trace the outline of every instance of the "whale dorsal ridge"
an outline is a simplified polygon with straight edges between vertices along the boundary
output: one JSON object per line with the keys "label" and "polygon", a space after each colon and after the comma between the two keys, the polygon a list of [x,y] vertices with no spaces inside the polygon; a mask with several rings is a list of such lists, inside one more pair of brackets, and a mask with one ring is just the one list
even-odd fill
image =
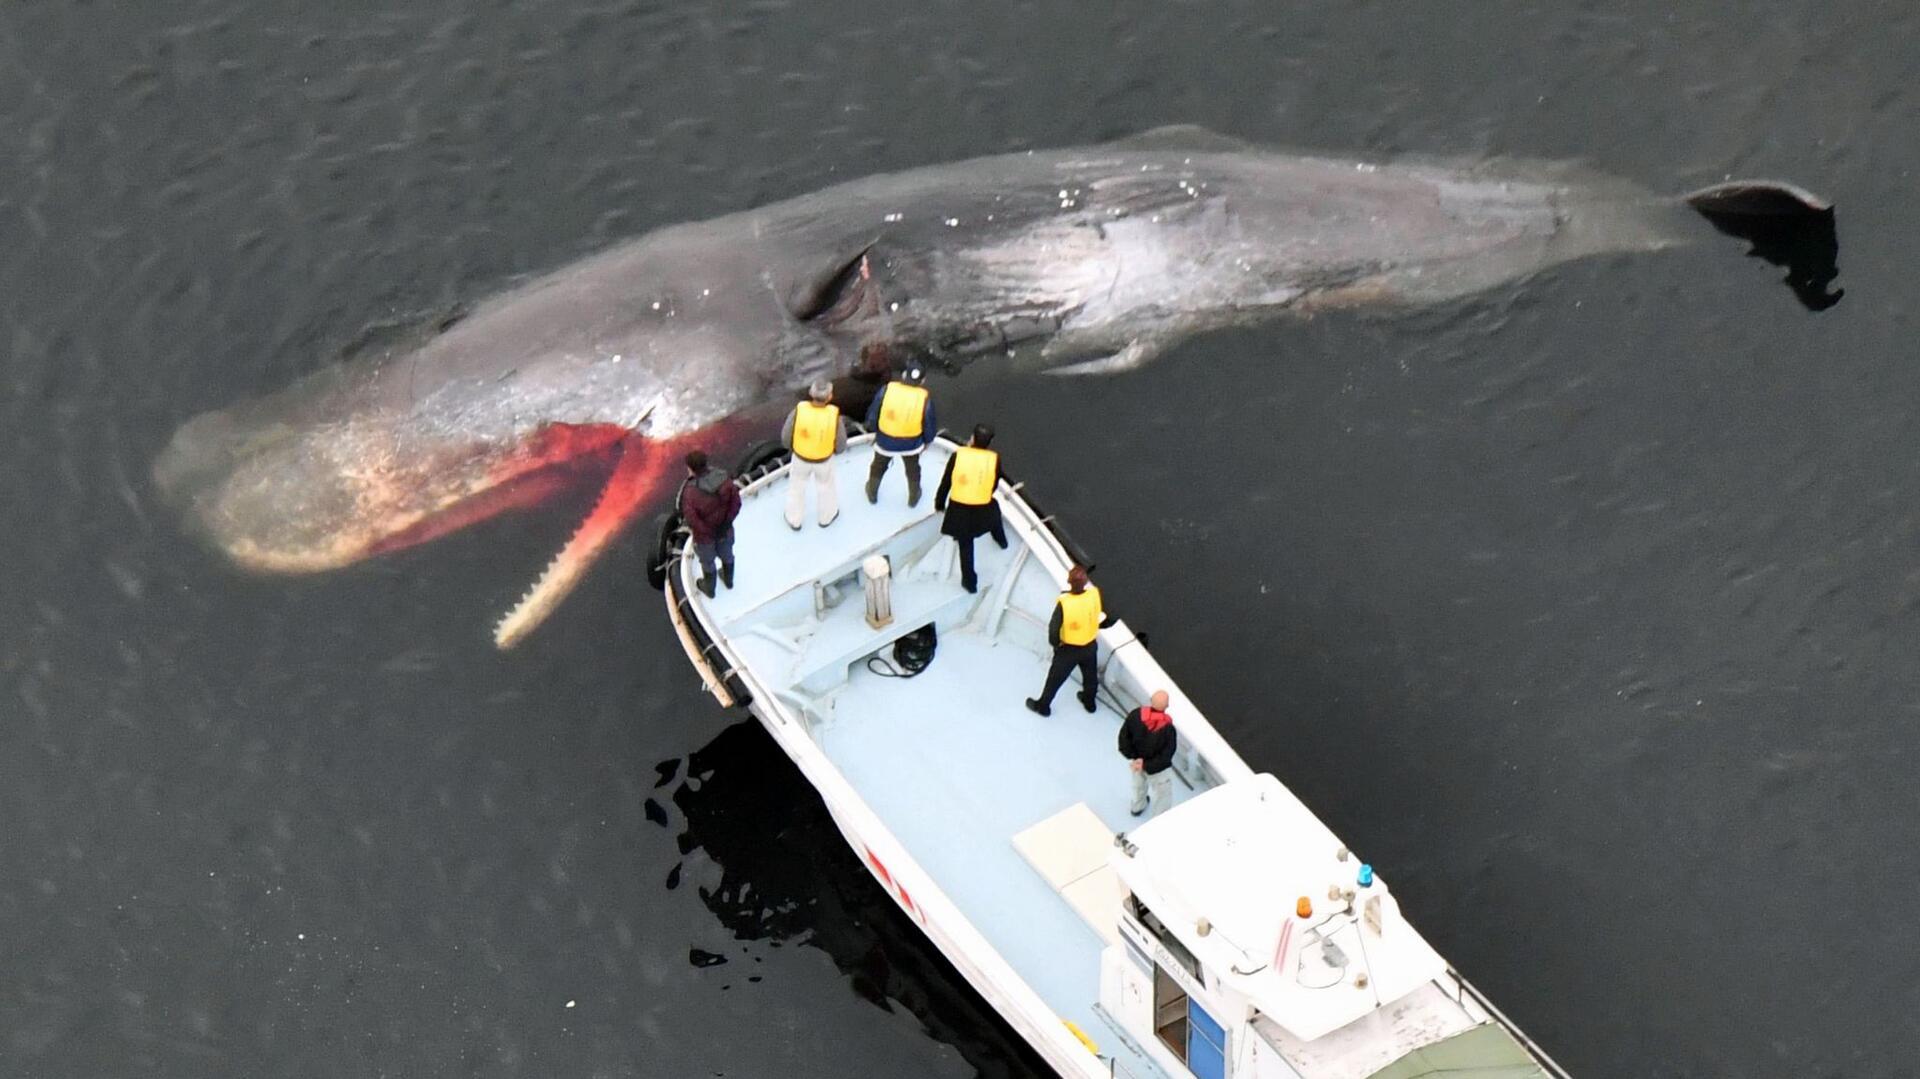
{"label": "whale dorsal ridge", "polygon": [[1195,124],[1176,124],[1157,127],[1115,140],[1105,145],[1118,149],[1203,152],[1207,153],[1244,151],[1251,148],[1251,144],[1231,136],[1224,135]]}

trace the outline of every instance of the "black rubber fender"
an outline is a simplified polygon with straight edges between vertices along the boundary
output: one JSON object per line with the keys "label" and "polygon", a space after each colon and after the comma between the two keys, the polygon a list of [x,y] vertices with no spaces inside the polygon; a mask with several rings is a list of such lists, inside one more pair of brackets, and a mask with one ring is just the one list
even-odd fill
{"label": "black rubber fender", "polygon": [[763,441],[750,446],[742,456],[734,471],[734,477],[749,477],[751,473],[770,464],[790,456],[790,451],[778,441]]}
{"label": "black rubber fender", "polygon": [[647,582],[657,590],[665,590],[668,569],[677,553],[681,524],[678,514],[670,513],[660,516],[656,524],[655,541],[652,546],[646,568]]}
{"label": "black rubber fender", "polygon": [[[1035,498],[1029,485],[1021,488],[1018,494],[1042,525],[1053,535],[1071,560],[1091,572],[1095,567],[1094,561],[1084,548],[1068,534],[1064,526],[1055,515],[1048,513]],[[1002,468],[999,479],[1011,485],[1015,482]]]}

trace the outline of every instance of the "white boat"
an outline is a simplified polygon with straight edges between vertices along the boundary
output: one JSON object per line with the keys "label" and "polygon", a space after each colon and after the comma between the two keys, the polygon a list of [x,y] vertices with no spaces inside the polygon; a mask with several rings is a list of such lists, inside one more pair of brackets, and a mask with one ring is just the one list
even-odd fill
{"label": "white boat", "polygon": [[[837,463],[840,515],[830,526],[790,530],[782,517],[788,475],[777,457],[743,476],[735,585],[708,599],[694,588],[700,571],[683,533],[663,532],[661,563],[669,613],[705,686],[725,705],[749,707],[818,792],[858,858],[960,973],[1062,1077],[1378,1079],[1565,1077],[1565,1073],[1452,968],[1404,918],[1388,886],[1271,774],[1256,774],[1224,740],[1122,621],[1100,632],[1100,708],[1087,715],[1069,688],[1044,720],[1022,705],[1045,679],[1048,619],[1072,561],[1064,534],[1004,477],[997,490],[1011,546],[979,540],[979,594],[960,589],[954,541],[941,536],[930,496],[955,444],[940,438],[923,459],[929,497],[910,511],[895,468],[875,506],[862,493],[873,445],[861,435]],[[1147,819],[1131,817],[1127,766],[1115,747],[1120,718],[1158,688],[1168,690],[1179,740],[1173,805]],[[911,678],[891,662],[896,640],[931,623],[939,636],[932,662]],[[882,556],[892,621],[875,626],[861,567]],[[1108,592],[1108,604],[1124,611],[1127,597]]]}

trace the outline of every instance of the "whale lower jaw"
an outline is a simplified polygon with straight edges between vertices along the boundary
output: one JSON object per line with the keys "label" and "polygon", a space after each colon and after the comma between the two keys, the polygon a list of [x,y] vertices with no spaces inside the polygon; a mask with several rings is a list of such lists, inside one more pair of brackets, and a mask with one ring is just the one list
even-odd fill
{"label": "whale lower jaw", "polygon": [[624,441],[619,459],[589,514],[520,600],[497,624],[493,636],[497,648],[512,649],[545,620],[578,585],[590,569],[637,516],[649,506],[669,475],[674,459],[667,443],[651,443],[637,436]]}

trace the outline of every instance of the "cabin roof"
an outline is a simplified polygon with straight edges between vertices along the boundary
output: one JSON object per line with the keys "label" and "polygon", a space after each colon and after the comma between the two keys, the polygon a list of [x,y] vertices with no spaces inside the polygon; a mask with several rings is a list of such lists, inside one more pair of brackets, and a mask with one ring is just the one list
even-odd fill
{"label": "cabin roof", "polygon": [[[1399,914],[1395,901],[1377,874],[1368,888],[1357,885],[1358,858],[1347,854],[1339,839],[1273,776],[1264,774],[1224,783],[1129,832],[1134,853],[1115,852],[1112,864],[1136,897],[1222,982],[1245,994],[1262,1012],[1303,1040],[1321,1037],[1444,974],[1446,962]],[[1365,908],[1377,896],[1380,931],[1370,929]],[[1355,890],[1353,901],[1328,898],[1335,888]],[[1304,895],[1314,913],[1299,918],[1296,903]],[[1278,967],[1274,966],[1283,931],[1290,940]]]}

